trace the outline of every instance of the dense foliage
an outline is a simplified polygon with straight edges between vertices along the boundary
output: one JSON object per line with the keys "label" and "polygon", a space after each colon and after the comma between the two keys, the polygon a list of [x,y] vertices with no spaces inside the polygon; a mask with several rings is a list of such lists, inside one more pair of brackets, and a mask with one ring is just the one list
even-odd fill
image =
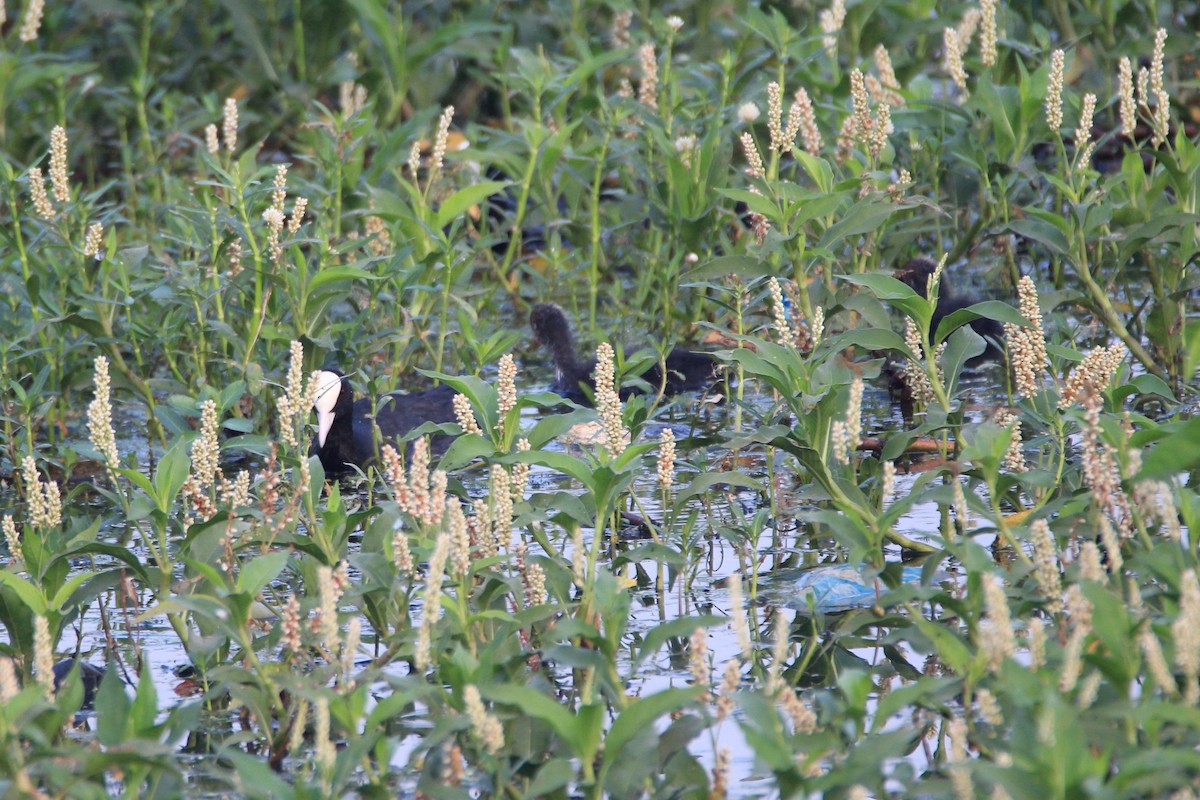
{"label": "dense foliage", "polygon": [[[1192,4],[1114,0],[1015,4],[882,0],[821,4],[537,2],[533,3],[233,2],[158,0],[50,4],[31,0],[0,28],[0,319],[0,511],[5,537],[0,596],[0,783],[17,796],[469,796],[1194,797],[1200,790],[1200,593],[1195,545],[1200,428],[1195,421],[1200,180]],[[364,397],[441,381],[462,393],[459,422],[424,430],[457,437],[439,462],[419,443],[350,481],[328,481],[309,451],[310,370],[340,364]],[[533,389],[549,371],[524,332],[531,303],[560,301],[591,343],[651,334],[654,348],[604,353],[596,412]],[[686,339],[707,341],[725,370],[718,411],[688,415],[651,391],[620,404],[613,389]],[[789,588],[787,566],[851,565],[875,598],[835,613]],[[891,380],[907,411],[899,431],[863,415],[865,387]],[[55,654],[108,666],[95,687],[77,669],[55,684]],[[917,256],[939,265],[930,282],[892,273]],[[974,281],[994,300],[943,307]],[[971,326],[1004,330],[999,350]],[[976,359],[997,355],[1000,365],[972,376]],[[560,442],[590,424],[583,448]],[[636,514],[642,539],[621,527]]]}

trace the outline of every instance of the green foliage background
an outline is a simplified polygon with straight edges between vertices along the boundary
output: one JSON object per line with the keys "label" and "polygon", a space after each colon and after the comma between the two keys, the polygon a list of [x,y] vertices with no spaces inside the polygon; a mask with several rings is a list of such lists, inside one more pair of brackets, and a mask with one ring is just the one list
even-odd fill
{"label": "green foliage background", "polygon": [[[0,466],[8,561],[1,575],[0,782],[19,796],[391,796],[801,796],[1186,797],[1199,792],[1200,590],[1196,580],[1195,379],[1200,343],[1195,313],[1200,151],[1195,144],[1195,4],[1108,0],[1034,3],[851,2],[828,35],[814,3],[640,3],[139,2],[93,1],[46,6],[40,26],[12,7],[0,35]],[[548,393],[525,393],[513,404],[489,382],[503,353],[538,359],[523,342],[529,304],[561,301],[590,342],[648,331],[660,352],[617,359],[633,375],[677,340],[722,333],[718,358],[734,375],[719,429],[681,443],[675,479],[649,485],[659,446],[642,434],[663,408],[652,394],[623,407],[634,444],[568,452],[550,443],[591,412],[559,410]],[[480,431],[449,425],[449,501],[421,465],[343,493],[308,457],[303,373],[336,361],[366,396],[439,378],[467,396]],[[802,559],[853,563],[879,595],[873,607],[814,617],[760,604],[760,588]],[[912,420],[862,457],[837,454],[863,379],[878,377],[888,352],[929,385]],[[107,664],[90,733],[62,732],[85,699],[75,676],[52,692],[45,657],[74,653],[77,626],[103,629]],[[929,329],[935,305],[886,274],[915,256],[946,254],[943,284],[981,282],[995,298]],[[983,316],[1009,325],[1009,348],[991,393],[1008,418],[983,418],[961,376],[984,345],[966,323]],[[1014,333],[1037,328],[1014,308],[1021,275],[1037,282],[1047,350],[1031,390],[1008,379]],[[186,655],[188,700],[163,703],[142,643],[150,628]],[[115,461],[98,452],[84,416],[104,362],[111,370],[121,448]],[[1162,84],[1123,133],[1118,63],[1126,57],[1152,88],[1156,29],[1167,29]],[[768,84],[781,85],[783,125],[803,86],[822,140],[772,143]],[[996,8],[996,59],[986,55],[977,23],[958,87],[944,65],[946,29],[964,32],[981,9]],[[66,196],[37,207],[35,168],[50,176],[50,130],[67,130]],[[857,69],[869,76],[865,122],[890,133],[841,137]],[[892,498],[893,467],[916,442],[942,459]],[[633,599],[688,596],[684,611],[637,628]],[[206,403],[224,458],[213,475],[196,467]],[[630,548],[618,542],[620,511],[647,512],[653,540]],[[1048,125],[1054,50],[1065,51],[1061,125]],[[221,128],[228,97],[237,102],[237,134],[209,151],[207,126]],[[937,509],[938,531],[903,531],[903,516],[922,505]],[[926,554],[919,583],[905,582],[895,563],[901,550]],[[438,119],[451,105],[453,135],[443,164],[433,154]],[[710,655],[705,632],[727,629],[751,641]],[[517,491],[531,468],[564,476],[562,486]],[[650,688],[638,672],[653,660],[675,686]],[[1119,363],[1106,371],[1087,353],[1111,345]],[[727,588],[745,580],[748,606],[739,611]],[[1088,93],[1097,99],[1094,120],[1077,124]],[[62,484],[64,518],[45,513]],[[892,330],[895,315],[913,322],[907,340]],[[743,134],[764,164],[752,175]],[[722,613],[689,599],[707,590]],[[790,303],[771,314],[780,282]]]}

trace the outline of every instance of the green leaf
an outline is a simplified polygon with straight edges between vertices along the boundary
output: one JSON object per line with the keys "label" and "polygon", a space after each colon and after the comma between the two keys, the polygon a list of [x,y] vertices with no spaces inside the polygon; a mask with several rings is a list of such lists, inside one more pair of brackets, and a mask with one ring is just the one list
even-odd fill
{"label": "green leaf", "polygon": [[77,314],[70,314],[55,321],[68,324],[80,329],[97,341],[103,341],[107,339],[108,335],[101,323],[93,319],[87,318]]}
{"label": "green leaf", "polygon": [[836,353],[853,346],[862,348],[868,351],[892,351],[914,361],[920,360],[908,348],[903,338],[894,331],[881,328],[865,328],[851,330],[823,340],[818,350],[819,357],[831,353]]}
{"label": "green leaf", "polygon": [[1058,227],[1045,220],[1032,217],[1027,217],[1010,222],[1005,229],[1021,237],[1035,241],[1046,247],[1054,256],[1064,256],[1068,253],[1069,245],[1066,234]]}
{"label": "green leaf", "polygon": [[923,299],[911,287],[891,275],[880,273],[865,273],[863,274],[838,276],[840,280],[870,289],[873,295],[883,301],[906,300],[912,298]]}
{"label": "green leaf", "polygon": [[751,489],[757,492],[765,492],[764,487],[760,482],[741,472],[706,472],[695,475],[689,483],[687,487],[681,490],[676,497],[675,503],[681,503],[693,497],[707,493],[715,485],[726,485]]}
{"label": "green leaf", "polygon": [[681,282],[688,283],[722,277],[729,274],[736,275],[744,279],[766,277],[777,274],[777,270],[761,259],[749,256],[734,255],[717,257],[681,275]]}
{"label": "green leaf", "polygon": [[31,612],[44,616],[48,610],[47,602],[41,590],[28,581],[21,578],[10,572],[0,570],[0,583],[5,585],[12,589]]}
{"label": "green leaf", "polygon": [[834,179],[832,167],[825,159],[811,155],[805,151],[798,148],[793,148],[793,155],[816,185],[820,195],[834,196]]}
{"label": "green leaf", "polygon": [[[1182,212],[1154,214],[1152,218],[1141,225],[1126,232],[1124,236],[1118,262],[1123,263],[1135,252],[1144,246],[1146,242],[1155,242],[1161,246],[1169,241],[1178,241],[1178,234],[1168,237],[1164,236],[1164,232],[1169,230],[1174,232],[1194,226],[1200,219],[1200,215]],[[1140,163],[1137,168],[1142,169]]]}
{"label": "green leaf", "polygon": [[1139,394],[1146,395],[1156,395],[1173,401],[1176,399],[1174,393],[1169,385],[1163,380],[1157,376],[1150,374],[1142,374],[1133,378],[1130,382]]}
{"label": "green leaf", "polygon": [[873,717],[872,731],[877,732],[885,725],[889,723],[894,715],[906,709],[918,708],[937,709],[953,701],[961,690],[962,677],[937,677],[921,676],[915,683],[893,690],[880,699],[878,707]]}
{"label": "green leaf", "polygon": [[497,405],[498,401],[495,388],[476,376],[455,376],[431,370],[417,369],[419,373],[439,381],[466,396],[471,403],[477,415],[480,426],[486,430],[493,430],[496,426]]}
{"label": "green leaf", "polygon": [[565,433],[577,424],[595,419],[596,413],[591,409],[580,408],[564,414],[554,414],[544,417],[529,430],[525,434],[532,448],[539,448]]}
{"label": "green leaf", "polygon": [[594,758],[597,745],[593,738],[599,735],[585,730],[592,721],[587,718],[595,714],[586,714],[585,709],[603,709],[599,705],[581,706],[575,714],[547,695],[528,687],[509,684],[479,686],[481,695],[496,703],[516,706],[525,714],[547,723],[572,750],[577,757],[587,760]]}
{"label": "green leaf", "polygon": [[954,331],[950,336],[943,359],[943,365],[945,372],[946,390],[952,396],[962,370],[968,360],[983,353],[986,348],[986,344],[983,338],[968,326],[963,326]]}
{"label": "green leaf", "polygon": [[928,329],[933,312],[933,306],[928,300],[914,292],[912,288],[890,275],[879,273],[867,273],[869,274],[840,276],[843,281],[868,288],[875,297],[890,304],[899,309],[912,319],[919,329],[924,330]]}
{"label": "green leaf", "polygon": [[786,396],[790,396],[796,388],[794,375],[788,372],[788,359],[772,358],[766,348],[759,347],[757,351],[745,348],[728,351],[722,351],[717,355],[724,360],[742,365],[750,375],[767,382],[778,391]]}
{"label": "green leaf", "polygon": [[505,181],[486,181],[470,185],[457,191],[444,201],[438,209],[434,225],[439,229],[443,228],[465,211],[472,206],[499,192],[512,183]]}
{"label": "green leaf", "polygon": [[300,796],[301,792],[297,788],[286,781],[260,757],[252,756],[230,745],[222,748],[221,757],[231,761],[241,784],[247,787],[254,787],[256,793],[250,796],[279,798]]}
{"label": "green leaf", "polygon": [[446,471],[458,469],[480,458],[486,458],[495,454],[496,446],[485,436],[474,434],[465,434],[455,438],[439,461],[439,468]]}
{"label": "green leaf", "polygon": [[[222,0],[233,24],[230,28],[233,35],[247,50],[256,56],[258,66],[264,75],[273,83],[280,81],[275,68],[275,57],[264,42],[260,34],[262,27],[251,12],[252,8],[237,0]],[[256,148],[247,148],[248,153]]]}
{"label": "green leaf", "polygon": [[716,192],[729,198],[746,204],[749,210],[761,214],[769,219],[777,221],[780,213],[779,207],[769,198],[760,193],[744,189],[732,188],[717,188]]}
{"label": "green leaf", "polygon": [[625,746],[640,735],[652,730],[659,719],[682,708],[691,701],[697,698],[701,689],[698,687],[686,689],[672,688],[640,698],[624,709],[614,721],[605,738],[604,759],[600,774],[602,784],[604,775],[616,765],[620,763]]}
{"label": "green leaf", "polygon": [[1200,366],[1200,321],[1190,321],[1185,323],[1184,331],[1185,353],[1183,375],[1194,375],[1198,366]]}
{"label": "green leaf", "polygon": [[134,485],[142,490],[149,498],[156,499],[157,492],[153,483],[143,474],[137,470],[123,468],[116,470],[117,474],[124,478]]}
{"label": "green leaf", "polygon": [[724,618],[711,616],[677,618],[660,624],[651,629],[646,635],[638,649],[636,657],[630,665],[631,673],[636,673],[638,667],[656,652],[669,638],[676,637],[684,638],[690,636],[698,628],[708,628],[724,623]]}
{"label": "green leaf", "polygon": [[116,667],[109,667],[102,679],[95,700],[97,739],[103,745],[110,747],[121,745],[126,741],[131,703],[126,693],[125,686]]}
{"label": "green leaf", "polygon": [[83,572],[73,576],[61,586],[50,601],[49,608],[56,611],[63,610],[63,606],[76,590],[87,581],[99,573],[93,572]]}
{"label": "green leaf", "polygon": [[1171,477],[1200,467],[1200,417],[1194,417],[1188,421],[1180,423],[1165,423],[1159,427],[1158,433],[1169,438],[1159,444],[1144,455],[1142,467],[1133,480],[1137,482],[1152,479],[1161,479]]}
{"label": "green leaf", "polygon": [[577,480],[590,490],[594,487],[596,470],[591,466],[582,460],[563,452],[545,451],[531,451],[515,454],[514,461],[536,464],[554,469]]}
{"label": "green leaf", "polygon": [[[1007,162],[1015,146],[1016,136],[1003,98],[991,80],[980,79],[976,82],[975,91],[970,100],[971,105],[979,107],[991,120],[993,132],[997,146],[998,154]],[[1007,90],[1012,87],[1002,87]]]}
{"label": "green leaf", "polygon": [[851,206],[837,223],[829,227],[819,242],[818,247],[830,247],[840,240],[874,232],[882,232],[885,223],[891,215],[897,211],[897,207],[890,202],[876,201],[862,201]]}
{"label": "green leaf", "polygon": [[154,584],[150,571],[144,563],[128,548],[113,544],[91,541],[70,549],[64,553],[60,553],[58,557],[74,558],[90,555],[103,555],[119,561],[132,571],[143,583]]}
{"label": "green leaf", "polygon": [[260,555],[248,561],[243,562],[237,578],[237,591],[254,597],[269,583],[276,578],[286,565],[289,555],[285,550],[264,555]]}
{"label": "green leaf", "polygon": [[159,511],[165,514],[169,514],[179,491],[189,476],[191,465],[189,453],[182,439],[177,439],[164,455],[154,474],[154,498]]}
{"label": "green leaf", "polygon": [[[136,694],[130,709],[130,721],[133,727],[133,733],[138,736],[146,736],[152,733],[155,727],[155,721],[159,711],[157,694],[150,665],[149,658],[143,658]],[[108,671],[115,673],[116,669]]]}
{"label": "green leaf", "polygon": [[935,340],[939,342],[944,340],[952,331],[977,319],[985,318],[1008,323],[1022,327],[1028,327],[1029,323],[1016,309],[1009,305],[1000,301],[984,301],[962,309],[958,310],[942,319],[935,334]]}
{"label": "green leaf", "polygon": [[957,673],[964,674],[969,668],[973,658],[970,650],[965,643],[942,625],[938,623],[925,618],[923,614],[917,613],[911,616],[914,622],[920,630],[935,645],[939,658]]}
{"label": "green leaf", "polygon": [[374,281],[382,280],[384,276],[375,275],[359,267],[351,266],[332,266],[318,271],[308,284],[307,289],[308,296],[313,296],[320,290],[324,289],[334,284],[356,280]]}
{"label": "green leaf", "polygon": [[567,760],[563,758],[555,758],[543,764],[529,786],[526,797],[539,797],[560,796],[554,793],[570,784],[576,779],[576,772],[574,766]]}

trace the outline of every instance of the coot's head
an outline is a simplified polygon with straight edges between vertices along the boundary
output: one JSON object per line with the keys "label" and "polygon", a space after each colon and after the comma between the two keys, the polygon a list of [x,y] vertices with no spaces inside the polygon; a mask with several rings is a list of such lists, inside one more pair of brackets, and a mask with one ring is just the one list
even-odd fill
{"label": "coot's head", "polygon": [[557,344],[571,341],[571,333],[569,323],[562,308],[552,303],[543,303],[533,306],[530,315],[530,323],[534,336],[538,343],[552,347]]}
{"label": "coot's head", "polygon": [[[896,272],[894,277],[907,285],[922,297],[926,297],[929,279],[937,269],[937,263],[925,258],[913,258],[905,266]],[[946,294],[945,277],[943,273],[942,283],[939,289],[939,296]]]}
{"label": "coot's head", "polygon": [[351,389],[348,381],[340,371],[330,368],[319,371],[315,378],[317,384],[314,402],[318,425],[317,446],[324,447],[327,437],[336,417],[351,412],[353,403]]}

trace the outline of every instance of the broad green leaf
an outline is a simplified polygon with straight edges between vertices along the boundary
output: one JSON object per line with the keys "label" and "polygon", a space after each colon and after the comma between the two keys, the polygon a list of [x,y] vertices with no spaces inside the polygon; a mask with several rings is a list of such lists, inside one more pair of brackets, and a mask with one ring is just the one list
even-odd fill
{"label": "broad green leaf", "polygon": [[516,454],[513,460],[549,467],[577,480],[591,490],[595,485],[595,468],[580,459],[566,453],[550,451],[531,451]]}
{"label": "broad green leaf", "polygon": [[114,747],[125,743],[129,732],[129,714],[131,703],[120,675],[120,670],[114,667],[107,669],[98,689],[95,700],[97,740],[106,747]]}
{"label": "broad green leaf", "polygon": [[1016,309],[1009,305],[1000,301],[985,301],[971,305],[964,309],[960,309],[942,319],[935,334],[936,341],[943,341],[952,331],[977,319],[986,318],[1023,327],[1028,327],[1029,323]]}
{"label": "broad green leaf", "polygon": [[958,674],[964,674],[970,667],[973,657],[969,649],[965,643],[942,625],[928,619],[922,613],[917,613],[911,616],[915,624],[932,642],[936,648],[939,658]]}
{"label": "broad green leaf", "polygon": [[890,202],[878,201],[861,201],[849,207],[838,222],[830,226],[817,245],[821,247],[829,247],[841,240],[869,233],[881,233],[885,228],[884,223],[899,209]]}
{"label": "broad green leaf", "polygon": [[81,572],[81,573],[71,576],[58,590],[50,601],[50,608],[54,610],[64,610],[63,606],[79,587],[87,581],[99,573],[95,572]]}
{"label": "broad green leaf", "polygon": [[916,293],[908,286],[894,277],[880,273],[867,273],[869,274],[840,276],[843,281],[868,288],[875,297],[892,305],[911,317],[919,329],[928,329],[933,312],[933,308],[930,302]]}
{"label": "broad green leaf", "polygon": [[576,779],[576,772],[574,766],[567,760],[563,758],[555,758],[545,763],[538,769],[537,773],[529,787],[527,797],[542,797],[557,796],[555,793],[571,784]]}
{"label": "broad green leaf", "polygon": [[951,397],[954,393],[961,372],[968,360],[983,353],[986,348],[985,340],[969,326],[963,326],[954,331],[950,336],[943,356],[942,363],[945,372],[946,390]]}
{"label": "broad green leaf", "polygon": [[0,571],[0,582],[12,589],[31,612],[44,616],[48,610],[47,602],[41,590],[30,582],[8,571]]}
{"label": "broad green leaf", "polygon": [[1200,364],[1200,322],[1192,320],[1185,323],[1184,329],[1185,353],[1183,375],[1194,375]]}
{"label": "broad green leaf", "polygon": [[474,205],[499,192],[512,183],[505,181],[485,181],[480,183],[467,186],[457,191],[444,201],[438,209],[435,222],[437,228],[443,228],[465,211]]}
{"label": "broad green leaf", "polygon": [[639,698],[623,710],[614,721],[605,738],[604,760],[601,770],[601,777],[619,764],[625,747],[628,743],[640,734],[652,729],[661,718],[678,710],[697,698],[701,689],[697,687],[686,689],[672,688]]}
{"label": "broad green leaf", "polygon": [[455,438],[441,458],[439,464],[439,468],[449,471],[461,468],[478,459],[494,455],[496,451],[496,445],[484,436],[476,434],[464,434]]}
{"label": "broad green leaf", "polygon": [[780,212],[778,206],[769,198],[760,193],[744,189],[732,188],[718,188],[717,193],[746,204],[749,210],[761,214],[769,219],[778,219]]}
{"label": "broad green leaf", "polygon": [[155,499],[159,510],[165,514],[169,514],[179,491],[187,480],[191,469],[191,462],[188,450],[182,439],[178,439],[165,453],[154,474]]}
{"label": "broad green leaf", "polygon": [[675,502],[681,503],[694,497],[706,494],[715,486],[727,486],[751,489],[757,492],[763,492],[764,488],[760,482],[741,472],[707,472],[695,475],[686,487],[677,494]]}
{"label": "broad green leaf", "polygon": [[884,351],[891,351],[915,361],[920,359],[908,349],[903,337],[893,331],[880,328],[852,329],[823,341],[817,351],[822,354],[841,352],[849,347],[861,347],[869,352]]}
{"label": "broad green leaf", "polygon": [[680,279],[682,283],[687,283],[721,277],[730,274],[746,279],[771,276],[776,274],[777,270],[761,259],[750,256],[719,256],[683,274]]}
{"label": "broad green leaf", "polygon": [[[1007,163],[1010,159],[1016,143],[1016,137],[1005,100],[1014,100],[1010,87],[1000,87],[1000,92],[992,81],[981,77],[975,84],[974,91],[970,99],[971,105],[979,108],[991,121],[999,156]],[[1006,96],[1002,96],[1001,91],[1005,91]]]}
{"label": "broad green leaf", "polygon": [[1046,247],[1053,256],[1065,256],[1069,249],[1069,243],[1066,236],[1059,228],[1045,220],[1031,217],[1014,220],[1004,228],[1021,237],[1035,241]]}
{"label": "broad green leaf", "polygon": [[1144,455],[1141,469],[1134,479],[1135,482],[1153,479],[1160,480],[1173,477],[1200,467],[1200,417],[1194,417],[1184,422],[1165,423],[1159,427],[1159,434],[1169,437]]}
{"label": "broad green leaf", "polygon": [[541,720],[549,725],[579,758],[590,759],[595,755],[595,741],[597,734],[586,730],[587,726],[596,724],[584,712],[588,707],[584,706],[574,713],[554,699],[532,688],[510,684],[479,686],[480,694],[494,702],[515,706],[523,713]]}
{"label": "broad green leaf", "polygon": [[357,280],[372,281],[381,280],[383,276],[375,275],[359,267],[351,266],[332,266],[318,271],[307,285],[307,292],[310,297],[314,295],[319,291],[335,284]]}
{"label": "broad green leaf", "polygon": [[661,647],[669,638],[676,637],[685,638],[690,636],[696,629],[712,627],[724,623],[724,617],[705,616],[697,617],[676,618],[660,624],[651,629],[645,636],[630,667],[632,673],[636,674],[637,669]]}
{"label": "broad green leaf", "polygon": [[525,434],[532,448],[539,448],[565,433],[577,424],[595,419],[595,410],[582,408],[563,414],[554,414],[544,417]]}
{"label": "broad green leaf", "polygon": [[254,597],[269,583],[276,578],[286,565],[289,555],[285,550],[263,555],[259,555],[241,564],[240,571],[237,578],[237,591]]}
{"label": "broad green leaf", "polygon": [[143,657],[136,694],[130,708],[130,721],[134,735],[139,736],[147,736],[152,734],[159,711],[158,698],[151,670],[149,658]]}

